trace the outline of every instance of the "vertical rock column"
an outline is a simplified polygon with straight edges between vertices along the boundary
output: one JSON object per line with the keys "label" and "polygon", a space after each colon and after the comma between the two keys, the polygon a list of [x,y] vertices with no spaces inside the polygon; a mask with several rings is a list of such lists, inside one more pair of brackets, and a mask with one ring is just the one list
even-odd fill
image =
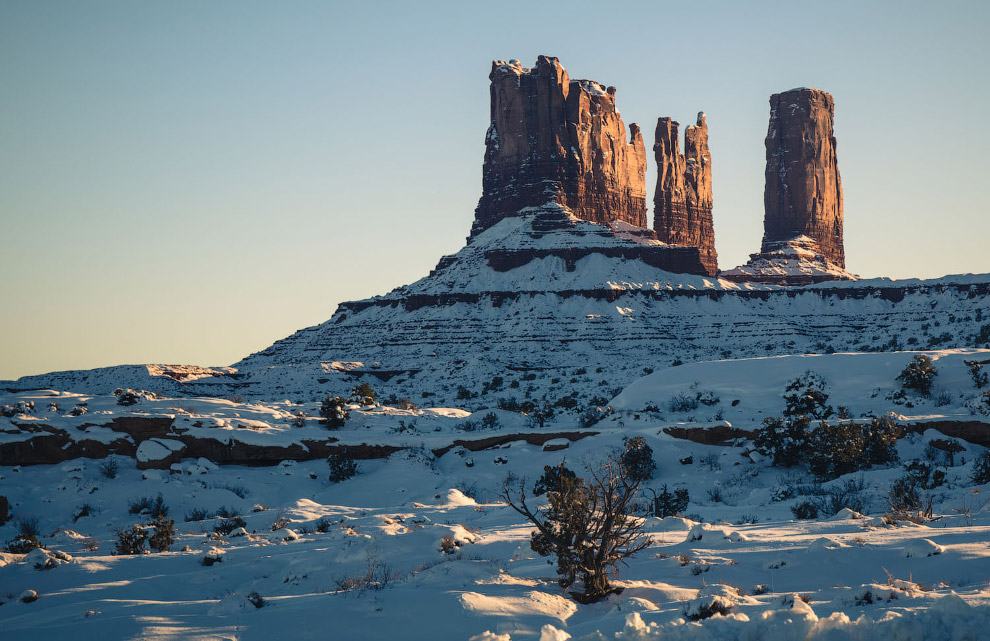
{"label": "vertical rock column", "polygon": [[804,235],[817,242],[821,254],[830,262],[840,267],[845,267],[843,239],[843,209],[841,183],[836,156],[836,141],[833,131],[834,103],[831,95],[818,89],[800,88],[773,95],[770,99],[770,122],[766,139],[765,232],[761,251],[767,253],[782,243]]}
{"label": "vertical rock column", "polygon": [[565,206],[578,218],[598,223],[622,221],[641,227],[646,227],[645,148],[638,125],[630,124],[630,137],[627,142],[625,127],[615,106],[615,89],[587,80],[571,80],[556,58],[541,55],[533,69],[523,68],[517,61],[494,61],[491,73],[491,122],[486,138],[486,149],[483,173],[483,194],[476,209],[472,237],[504,218],[518,215],[521,209],[555,203]]}
{"label": "vertical rock column", "polygon": [[685,131],[685,153],[680,155],[678,145],[678,123],[666,117],[659,118],[655,135],[654,153],[658,168],[658,178],[654,201],[654,226],[658,239],[671,245],[699,247],[702,263],[710,276],[718,273],[717,254],[714,244],[712,205],[711,155],[708,144],[708,130],[704,113],[699,113],[696,125],[688,126]]}

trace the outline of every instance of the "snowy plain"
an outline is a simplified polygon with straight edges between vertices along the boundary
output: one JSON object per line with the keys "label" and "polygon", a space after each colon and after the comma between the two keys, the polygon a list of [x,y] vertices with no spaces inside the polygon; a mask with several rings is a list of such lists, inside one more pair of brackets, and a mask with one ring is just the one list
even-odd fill
{"label": "snowy plain", "polygon": [[[973,485],[973,464],[986,448],[954,438],[963,448],[944,469],[945,482],[931,491],[936,521],[884,523],[888,488],[912,459],[932,463],[930,441],[948,437],[925,424],[986,422],[981,392],[971,379],[965,361],[990,361],[990,350],[928,351],[938,371],[933,395],[898,398],[897,375],[914,356],[911,352],[774,357],[715,361],[664,368],[638,379],[607,402],[615,411],[590,427],[581,427],[579,413],[562,408],[540,428],[521,413],[495,409],[353,407],[344,428],[330,432],[318,422],[315,403],[238,402],[213,398],[149,398],[122,408],[113,396],[46,391],[6,393],[0,404],[34,401],[34,410],[0,422],[0,445],[25,438],[24,424],[39,432],[59,427],[97,438],[102,424],[121,416],[171,417],[176,428],[247,443],[286,444],[322,434],[345,444],[386,444],[403,448],[387,458],[359,460],[357,476],[334,484],[324,460],[290,461],[267,467],[219,466],[205,459],[186,459],[165,469],[137,470],[135,459],[121,458],[116,478],[105,478],[98,459],[76,459],[50,465],[0,467],[0,493],[9,499],[14,519],[0,528],[0,541],[12,540],[22,518],[36,519],[48,551],[63,553],[52,569],[36,569],[37,557],[0,553],[0,637],[7,639],[89,638],[128,639],[764,639],[986,639],[990,621],[990,485]],[[536,479],[545,466],[562,462],[583,475],[632,436],[642,436],[653,450],[658,471],[644,486],[687,489],[691,501],[680,517],[642,517],[653,544],[624,566],[614,583],[624,590],[592,605],[579,605],[558,587],[553,565],[529,549],[530,525],[497,498],[506,475]],[[668,430],[723,426],[750,431],[784,410],[784,386],[811,370],[827,382],[828,402],[855,418],[887,414],[910,429],[898,443],[899,464],[865,470],[820,484],[803,468],[775,468],[743,437],[713,446],[675,437]],[[129,505],[160,495],[176,522],[177,538],[169,553],[114,556],[115,529],[146,521],[147,515],[129,513]],[[790,509],[809,495],[851,482],[859,486],[860,511],[798,521]],[[684,616],[718,599],[730,613],[693,623]],[[217,535],[223,517],[197,518],[219,512],[244,519],[244,529]],[[475,451],[470,442],[500,436],[494,445]],[[686,397],[706,399],[686,409],[673,401]],[[83,416],[66,416],[68,408],[83,404],[89,409]],[[525,435],[555,436],[537,445],[526,442]],[[31,603],[20,599],[32,589],[39,597]],[[203,557],[223,559],[207,567]]]}

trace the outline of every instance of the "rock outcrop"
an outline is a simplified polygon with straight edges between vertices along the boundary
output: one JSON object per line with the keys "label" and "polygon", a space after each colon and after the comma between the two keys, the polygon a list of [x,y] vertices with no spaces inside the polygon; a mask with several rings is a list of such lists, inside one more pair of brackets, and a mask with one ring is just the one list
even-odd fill
{"label": "rock outcrop", "polygon": [[836,141],[833,131],[834,102],[831,95],[818,89],[800,88],[772,95],[768,133],[766,138],[765,231],[761,252],[766,253],[799,236],[805,236],[818,242],[818,253],[837,267],[844,268],[842,188],[836,158]]}
{"label": "rock outcrop", "polygon": [[760,253],[751,255],[747,264],[721,273],[719,277],[738,282],[757,282],[781,285],[804,285],[833,280],[853,280],[858,277],[845,270],[843,239],[843,209],[841,183],[836,161],[836,140],[833,134],[834,101],[831,95],[818,89],[798,88],[772,96],[769,127],[766,139],[765,230]]}
{"label": "rock outcrop", "polygon": [[615,106],[615,89],[590,80],[572,80],[555,57],[540,56],[532,69],[522,67],[518,61],[494,61],[491,73],[491,123],[487,133],[483,177],[483,193],[476,210],[471,238],[505,218],[518,215],[522,209],[556,203],[565,207],[577,218],[596,223],[624,222],[640,227],[646,227],[645,147],[638,125],[630,124],[630,138],[627,142],[625,126]]}
{"label": "rock outcrop", "polygon": [[684,155],[679,152],[678,131],[679,124],[667,117],[658,118],[655,136],[654,152],[658,170],[658,178],[654,200],[654,229],[660,241],[673,245],[698,247],[707,275],[714,276],[718,271],[712,216],[712,202],[711,156],[708,144],[708,130],[704,113],[699,113],[696,125],[688,126],[685,131]]}

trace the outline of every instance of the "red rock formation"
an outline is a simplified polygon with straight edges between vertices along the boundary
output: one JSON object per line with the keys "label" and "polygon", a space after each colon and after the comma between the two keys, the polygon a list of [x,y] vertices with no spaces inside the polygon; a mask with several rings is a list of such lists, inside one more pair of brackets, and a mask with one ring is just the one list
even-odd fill
{"label": "red rock formation", "polygon": [[696,125],[688,126],[685,131],[685,153],[680,155],[678,147],[678,123],[666,117],[658,119],[655,137],[654,151],[658,169],[658,178],[654,201],[654,226],[658,239],[669,244],[699,248],[702,262],[708,275],[713,276],[718,273],[717,254],[714,244],[712,209],[711,155],[708,145],[708,131],[704,113],[699,113]]}
{"label": "red rock formation", "polygon": [[556,58],[540,55],[534,69],[523,68],[517,61],[494,61],[491,73],[491,124],[488,130],[483,175],[483,194],[477,206],[472,237],[506,217],[516,216],[524,207],[536,207],[552,202],[565,206],[578,218],[597,223],[606,223],[619,220],[641,227],[646,227],[645,148],[638,125],[630,125],[631,142],[627,142],[624,123],[615,107],[615,89],[587,80],[571,80]]}
{"label": "red rock formation", "polygon": [[771,112],[768,133],[766,138],[765,231],[761,252],[768,253],[785,242],[800,236],[809,237],[818,243],[820,253],[830,262],[841,268],[845,267],[843,240],[843,209],[841,183],[836,161],[836,140],[833,134],[834,105],[832,96],[820,89],[800,88],[773,95],[770,100]]}

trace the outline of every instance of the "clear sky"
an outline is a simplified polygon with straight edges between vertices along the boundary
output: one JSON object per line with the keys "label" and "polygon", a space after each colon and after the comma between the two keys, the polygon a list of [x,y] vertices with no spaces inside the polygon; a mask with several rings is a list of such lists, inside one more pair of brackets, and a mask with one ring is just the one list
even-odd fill
{"label": "clear sky", "polygon": [[[817,86],[835,96],[839,167],[844,187],[847,267],[862,276],[925,277],[990,270],[990,199],[988,195],[990,2],[967,2],[551,2],[276,2],[173,0],[168,2],[0,0],[0,378],[126,363],[229,364],[300,328],[327,320],[339,302],[376,295],[424,276],[442,255],[462,247],[480,193],[491,59],[516,58],[531,66],[539,53],[557,56],[572,76],[614,85],[624,121],[641,123],[649,150],[658,115],[690,123],[699,109],[707,112],[713,161],[714,219],[720,266],[731,269],[760,248],[768,96],[796,86]],[[651,156],[647,195],[651,201],[656,172]]]}

